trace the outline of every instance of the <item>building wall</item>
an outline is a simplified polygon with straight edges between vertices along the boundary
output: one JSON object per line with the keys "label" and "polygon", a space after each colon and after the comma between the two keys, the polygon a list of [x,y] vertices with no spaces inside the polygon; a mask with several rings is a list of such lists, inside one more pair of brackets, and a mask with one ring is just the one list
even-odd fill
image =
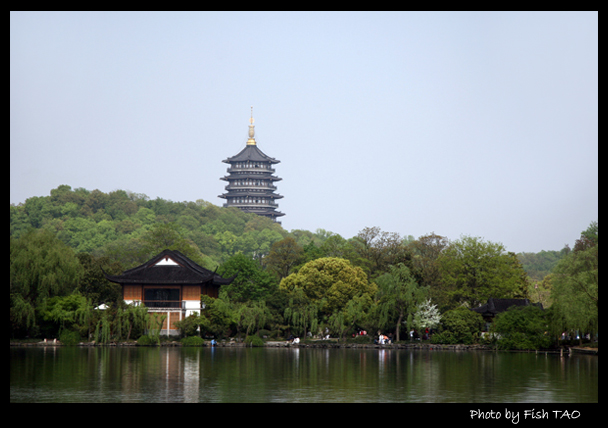
{"label": "building wall", "polygon": [[[154,314],[156,316],[167,315],[167,319],[164,321],[161,334],[179,334],[174,323],[183,319],[191,315],[200,313],[201,307],[201,293],[216,298],[218,297],[218,287],[211,286],[189,285],[184,285],[181,290],[181,299],[184,303],[184,308],[170,310],[158,309],[160,310],[149,309],[149,313]],[[123,296],[125,303],[130,304],[143,301],[143,293],[144,287],[141,285],[123,285]],[[162,288],[168,288],[165,286],[158,286]]]}

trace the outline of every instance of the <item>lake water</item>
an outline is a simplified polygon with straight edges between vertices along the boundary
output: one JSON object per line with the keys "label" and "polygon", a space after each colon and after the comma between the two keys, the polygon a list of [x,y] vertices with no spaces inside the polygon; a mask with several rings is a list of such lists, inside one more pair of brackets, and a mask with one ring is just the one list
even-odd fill
{"label": "lake water", "polygon": [[561,356],[553,354],[518,353],[481,351],[445,351],[390,349],[227,348],[128,347],[10,347],[10,402],[129,402],[146,403],[163,402],[409,402],[429,403],[440,402],[463,403],[598,403],[598,357],[587,355]]}

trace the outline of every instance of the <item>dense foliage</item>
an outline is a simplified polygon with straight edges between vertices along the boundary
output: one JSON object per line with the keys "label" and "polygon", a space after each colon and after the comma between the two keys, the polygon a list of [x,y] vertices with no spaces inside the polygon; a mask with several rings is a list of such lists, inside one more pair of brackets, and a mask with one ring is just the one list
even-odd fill
{"label": "dense foliage", "polygon": [[443,313],[440,331],[431,338],[433,343],[455,344],[459,343],[464,344],[471,344],[477,342],[484,322],[481,315],[468,309],[469,308],[460,307]]}
{"label": "dense foliage", "polygon": [[105,274],[116,274],[145,262],[164,249],[178,250],[193,261],[226,277],[237,276],[231,285],[222,287],[219,298],[201,297],[205,310],[180,322],[182,335],[192,337],[239,337],[256,346],[261,336],[279,337],[316,335],[346,337],[360,331],[388,333],[399,341],[410,337],[402,331],[434,330],[434,341],[465,343],[477,341],[483,324],[470,308],[485,303],[488,298],[529,298],[553,309],[544,315],[550,337],[557,337],[566,330],[597,334],[598,290],[597,221],[584,231],[571,252],[568,246],[559,252],[524,253],[517,255],[507,252],[503,245],[467,235],[452,241],[434,233],[416,238],[367,226],[350,239],[322,229],[287,231],[271,220],[231,208],[222,208],[205,201],[174,202],[121,190],[106,193],[63,185],[50,191],[50,196],[28,198],[24,204],[10,205],[10,337],[59,337],[72,344],[81,339],[104,343],[115,340],[137,340],[141,344],[158,344],[161,320],[148,315],[145,306],[133,307],[123,303],[119,285],[106,281]]}
{"label": "dense foliage", "polygon": [[496,341],[498,349],[515,349],[530,350],[544,348],[548,348],[551,344],[552,340],[548,333],[548,320],[546,314],[538,306],[529,306],[525,307],[511,307],[506,311],[498,315],[492,327],[492,338]]}

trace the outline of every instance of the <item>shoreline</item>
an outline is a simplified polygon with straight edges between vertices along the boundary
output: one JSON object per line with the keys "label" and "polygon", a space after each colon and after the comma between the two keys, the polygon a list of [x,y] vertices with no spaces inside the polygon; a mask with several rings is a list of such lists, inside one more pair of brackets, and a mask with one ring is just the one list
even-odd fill
{"label": "shoreline", "polygon": [[[287,341],[267,341],[263,347],[272,348],[278,348],[282,347],[289,348],[354,349],[371,349],[394,350],[404,349],[413,350],[438,351],[495,351],[495,349],[486,345],[475,344],[471,345],[456,344],[402,343],[381,345],[379,344],[368,344],[342,343],[330,340],[307,343],[292,344]],[[507,350],[510,352],[524,352],[529,353],[533,352],[545,354],[558,354],[562,355],[577,354],[598,355],[598,348],[571,347],[569,348],[538,350]],[[134,342],[112,342],[105,344],[97,344],[94,342],[80,342],[76,347],[135,347],[139,346],[150,347],[183,347],[182,343],[178,341],[163,342],[159,345],[140,345]],[[65,346],[58,341],[43,341],[39,342],[10,342],[11,347],[61,347]],[[216,347],[249,347],[243,342],[230,341],[217,343]],[[200,347],[210,347],[210,343],[206,342]]]}

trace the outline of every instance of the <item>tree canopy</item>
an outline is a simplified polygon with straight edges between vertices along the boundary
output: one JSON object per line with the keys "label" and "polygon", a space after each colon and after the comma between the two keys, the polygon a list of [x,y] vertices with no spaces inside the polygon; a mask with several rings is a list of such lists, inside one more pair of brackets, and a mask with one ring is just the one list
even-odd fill
{"label": "tree canopy", "polygon": [[[402,328],[438,328],[446,340],[473,340],[460,326],[478,325],[467,318],[471,308],[486,302],[488,298],[528,298],[552,309],[547,319],[553,331],[598,332],[598,226],[593,221],[571,248],[566,245],[562,250],[515,254],[507,251],[502,244],[468,236],[452,241],[433,232],[417,238],[366,226],[351,239],[324,229],[287,231],[272,220],[232,208],[222,208],[204,200],[176,202],[119,189],[108,193],[61,185],[46,196],[29,198],[22,204],[10,205],[10,313],[11,335],[59,334],[59,330],[89,334],[102,340],[142,334],[147,326],[157,326],[158,320],[150,320],[143,310],[125,307],[119,286],[106,280],[104,273],[117,274],[143,263],[166,248],[179,251],[195,262],[226,277],[237,276],[232,284],[222,287],[219,298],[202,297],[205,312],[183,322],[184,331],[216,335],[251,334],[316,334],[330,332],[342,337],[359,329],[394,332],[400,339]],[[111,309],[102,315],[93,309],[105,302]]]}
{"label": "tree canopy", "polygon": [[488,298],[527,298],[528,286],[523,268],[513,253],[507,253],[503,245],[499,243],[488,242],[476,237],[465,236],[460,239],[452,242],[441,253],[438,260],[441,271],[444,300],[440,303],[443,308],[455,307],[461,304],[465,304],[472,308],[477,307],[486,302]]}
{"label": "tree canopy", "polygon": [[302,290],[308,299],[314,302],[323,301],[323,310],[330,313],[337,310],[343,309],[351,298],[365,294],[372,296],[376,293],[376,286],[368,282],[367,276],[361,268],[353,266],[348,260],[338,258],[326,257],[308,262],[296,273],[290,275],[281,281],[280,288],[293,292],[298,289]]}

